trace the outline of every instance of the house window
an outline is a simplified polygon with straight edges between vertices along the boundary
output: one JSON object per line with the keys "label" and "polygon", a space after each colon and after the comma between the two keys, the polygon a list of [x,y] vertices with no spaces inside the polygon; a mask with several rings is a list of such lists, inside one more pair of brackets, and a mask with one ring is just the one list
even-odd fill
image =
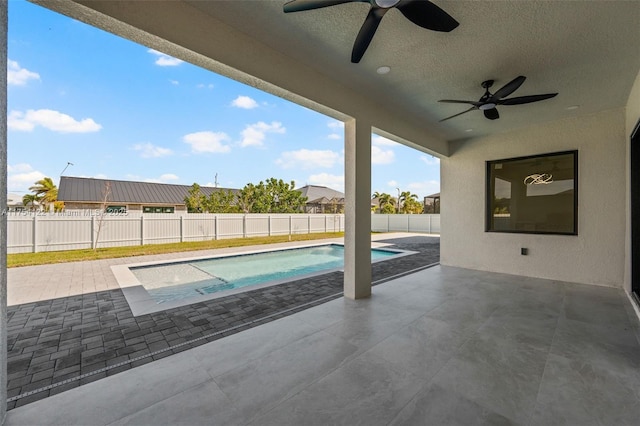
{"label": "house window", "polygon": [[116,213],[120,214],[128,212],[127,211],[127,207],[125,206],[119,206],[111,205],[106,207],[105,212],[106,213],[116,214]]}
{"label": "house window", "polygon": [[174,213],[175,211],[175,207],[155,206],[144,206],[143,209],[143,213]]}
{"label": "house window", "polygon": [[539,155],[499,160],[487,162],[486,203],[486,232],[497,232],[577,235],[577,181],[578,159],[577,150]]}

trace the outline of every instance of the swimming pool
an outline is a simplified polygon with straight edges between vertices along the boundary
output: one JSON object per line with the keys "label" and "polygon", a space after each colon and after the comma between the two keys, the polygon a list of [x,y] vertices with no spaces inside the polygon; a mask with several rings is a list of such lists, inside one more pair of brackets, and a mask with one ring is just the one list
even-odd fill
{"label": "swimming pool", "polygon": [[[276,249],[204,258],[196,258],[170,262],[153,262],[141,264],[111,266],[120,286],[135,315],[160,311],[174,307],[237,293],[250,289],[263,287],[337,270],[344,266],[344,246],[336,244],[315,245],[283,249]],[[412,253],[400,250],[373,248],[371,251],[372,263]]]}
{"label": "swimming pool", "polygon": [[[344,263],[344,246],[331,244],[322,246],[298,248],[277,251],[189,261],[159,265],[134,267],[130,269],[142,285],[157,303],[164,303],[200,295],[209,294],[282,280],[343,267]],[[386,250],[372,249],[372,261],[395,256],[399,253]]]}

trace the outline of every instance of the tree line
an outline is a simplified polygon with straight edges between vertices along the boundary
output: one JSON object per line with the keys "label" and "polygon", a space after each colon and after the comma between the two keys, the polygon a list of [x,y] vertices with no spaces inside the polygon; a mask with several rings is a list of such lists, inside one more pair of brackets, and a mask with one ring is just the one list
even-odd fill
{"label": "tree line", "polygon": [[208,197],[203,194],[199,185],[195,182],[189,190],[188,194],[184,199],[188,212],[193,213],[302,213],[307,200],[300,191],[295,190],[295,182],[286,183],[282,179],[270,178],[257,184],[249,183],[236,193],[227,189],[222,189],[212,192]]}

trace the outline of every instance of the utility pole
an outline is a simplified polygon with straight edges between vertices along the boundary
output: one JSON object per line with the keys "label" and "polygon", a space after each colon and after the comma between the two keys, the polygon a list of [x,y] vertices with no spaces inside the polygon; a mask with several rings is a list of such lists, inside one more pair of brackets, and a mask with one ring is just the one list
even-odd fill
{"label": "utility pole", "polygon": [[61,177],[63,174],[69,166],[73,166],[74,164],[70,162],[67,162],[67,164],[60,174]]}

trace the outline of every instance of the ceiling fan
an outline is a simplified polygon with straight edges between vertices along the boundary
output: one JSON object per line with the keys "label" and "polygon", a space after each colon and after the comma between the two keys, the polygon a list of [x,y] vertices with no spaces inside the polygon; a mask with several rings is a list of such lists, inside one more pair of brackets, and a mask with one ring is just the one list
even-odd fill
{"label": "ceiling fan", "polygon": [[361,60],[371,41],[381,20],[387,11],[396,7],[405,17],[417,25],[430,30],[444,32],[450,32],[460,24],[447,13],[439,7],[427,0],[293,0],[286,3],[283,8],[285,13],[304,11],[353,2],[365,2],[371,5],[369,12],[358,34],[353,47],[351,59],[351,63],[357,63]]}
{"label": "ceiling fan", "polygon": [[493,84],[495,80],[489,80],[485,81],[480,85],[485,89],[485,93],[477,102],[473,101],[459,100],[440,100],[437,102],[452,103],[459,103],[472,105],[472,107],[462,112],[440,120],[442,122],[474,110],[482,110],[487,119],[494,120],[499,118],[499,113],[495,106],[502,105],[517,105],[540,101],[555,97],[558,93],[545,94],[524,96],[504,99],[505,97],[510,95],[522,85],[526,78],[525,76],[519,76],[505,85],[493,94],[489,93],[489,89]]}

